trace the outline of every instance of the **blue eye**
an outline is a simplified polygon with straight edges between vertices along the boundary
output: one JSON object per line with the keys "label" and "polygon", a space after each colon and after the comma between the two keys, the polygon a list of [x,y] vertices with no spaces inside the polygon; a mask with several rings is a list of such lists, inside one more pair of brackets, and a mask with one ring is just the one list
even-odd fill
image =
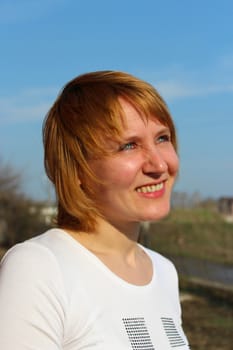
{"label": "blue eye", "polygon": [[171,141],[171,137],[170,134],[166,134],[159,136],[157,140],[158,143],[169,142]]}
{"label": "blue eye", "polygon": [[124,144],[120,146],[120,151],[125,151],[135,149],[136,145],[136,143],[134,142],[130,142],[125,144]]}

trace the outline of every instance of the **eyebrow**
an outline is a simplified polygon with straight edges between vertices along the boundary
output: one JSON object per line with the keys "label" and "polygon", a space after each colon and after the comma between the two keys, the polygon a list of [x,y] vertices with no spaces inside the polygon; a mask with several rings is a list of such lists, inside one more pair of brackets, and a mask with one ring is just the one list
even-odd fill
{"label": "eyebrow", "polygon": [[[129,140],[134,140],[136,141],[141,139],[141,136],[138,136],[138,135],[134,133],[130,134],[130,132],[129,130],[129,134],[128,134],[123,135],[122,133],[122,138],[123,142],[125,139],[126,141]],[[164,133],[168,133],[171,134],[171,132],[169,128],[169,127],[161,125],[161,128],[154,134],[156,135],[160,135]]]}
{"label": "eyebrow", "polygon": [[171,131],[169,127],[165,126],[162,128],[161,127],[161,131],[160,129],[157,134],[160,134],[165,132],[166,134],[166,132],[170,134],[171,134]]}

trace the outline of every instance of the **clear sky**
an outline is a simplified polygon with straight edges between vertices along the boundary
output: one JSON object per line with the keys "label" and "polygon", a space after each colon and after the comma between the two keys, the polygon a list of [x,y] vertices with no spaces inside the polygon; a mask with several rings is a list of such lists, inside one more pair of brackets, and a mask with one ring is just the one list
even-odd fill
{"label": "clear sky", "polygon": [[116,0],[0,0],[0,160],[7,162],[23,173],[24,183],[24,190],[34,198],[46,198],[47,187],[43,167],[43,151],[41,133],[43,118],[63,85],[69,80],[81,73],[89,71],[110,69],[126,71],[152,83],[167,101],[178,130],[181,166],[179,178],[175,190],[191,193],[198,191],[202,197],[233,196],[233,19],[233,2],[229,0]]}

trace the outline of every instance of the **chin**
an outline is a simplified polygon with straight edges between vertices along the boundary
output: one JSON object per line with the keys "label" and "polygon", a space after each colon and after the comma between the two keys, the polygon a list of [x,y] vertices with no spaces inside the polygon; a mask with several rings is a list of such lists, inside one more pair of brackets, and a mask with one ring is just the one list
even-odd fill
{"label": "chin", "polygon": [[166,217],[170,212],[170,204],[166,206],[165,205],[162,209],[161,207],[156,210],[154,210],[150,213],[145,214],[145,219],[144,217],[143,221],[157,221],[162,219]]}

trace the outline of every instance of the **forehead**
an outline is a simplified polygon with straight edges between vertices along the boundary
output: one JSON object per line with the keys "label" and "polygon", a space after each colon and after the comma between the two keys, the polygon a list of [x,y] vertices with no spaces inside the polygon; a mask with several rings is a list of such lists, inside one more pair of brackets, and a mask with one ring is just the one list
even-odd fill
{"label": "forehead", "polygon": [[123,126],[123,134],[126,129],[133,129],[131,130],[138,129],[136,128],[140,125],[144,125],[145,126],[151,121],[155,124],[162,126],[164,126],[156,116],[152,115],[146,115],[143,113],[139,111],[129,102],[125,99],[121,97],[120,96],[119,101],[122,111],[123,112],[121,117]]}

